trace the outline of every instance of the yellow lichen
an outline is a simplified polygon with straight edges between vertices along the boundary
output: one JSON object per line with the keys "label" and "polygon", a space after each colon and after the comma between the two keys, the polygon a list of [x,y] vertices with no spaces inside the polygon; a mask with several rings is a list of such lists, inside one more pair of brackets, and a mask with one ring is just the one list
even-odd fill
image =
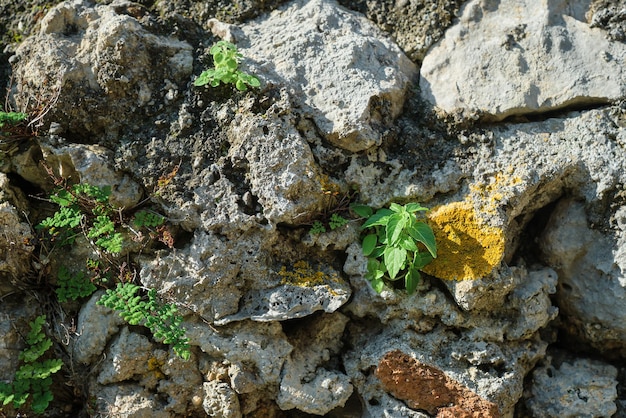
{"label": "yellow lichen", "polygon": [[157,380],[161,380],[165,378],[165,374],[161,371],[161,367],[163,366],[163,362],[159,360],[155,357],[150,357],[147,362],[148,370],[154,373]]}
{"label": "yellow lichen", "polygon": [[282,280],[282,284],[288,284],[306,287],[312,287],[322,285],[326,285],[331,281],[338,281],[339,279],[336,274],[329,275],[318,268],[317,270],[313,269],[308,262],[302,260],[294,263],[292,271],[288,271],[284,265],[278,273]]}
{"label": "yellow lichen", "polygon": [[456,202],[435,208],[428,213],[429,224],[432,228],[435,235],[437,246],[437,258],[422,270],[426,273],[445,280],[471,280],[486,276],[500,263],[503,257],[505,246],[504,234],[502,229],[487,225],[480,221],[472,205],[467,202]]}
{"label": "yellow lichen", "polygon": [[500,207],[509,199],[517,194],[515,186],[523,182],[519,176],[512,176],[513,168],[509,167],[506,173],[499,172],[495,174],[486,181],[478,181],[470,186],[471,197],[480,205],[481,214],[488,215],[495,215]]}

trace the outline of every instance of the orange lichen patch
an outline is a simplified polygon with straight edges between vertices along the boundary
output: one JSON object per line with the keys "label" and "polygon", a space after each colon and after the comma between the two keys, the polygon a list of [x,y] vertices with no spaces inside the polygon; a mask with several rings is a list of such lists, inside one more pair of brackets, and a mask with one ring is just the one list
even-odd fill
{"label": "orange lichen patch", "polygon": [[424,364],[399,350],[387,352],[380,361],[376,370],[376,376],[381,382],[383,388],[393,396],[406,402],[411,409],[424,410],[438,418],[497,418],[501,416],[497,405],[481,397],[462,384],[450,378],[438,368]]}
{"label": "orange lichen patch", "polygon": [[437,258],[422,270],[426,273],[445,280],[469,280],[481,278],[489,274],[502,260],[505,248],[505,242],[503,230],[499,228],[489,226],[480,221],[472,205],[467,202],[456,202],[435,208],[427,214],[429,224],[432,228],[435,236],[437,247]]}
{"label": "orange lichen patch", "polygon": [[282,284],[288,284],[306,287],[312,287],[322,285],[326,285],[332,281],[338,281],[339,277],[335,274],[330,275],[322,271],[318,268],[317,270],[313,269],[308,262],[302,260],[294,263],[292,271],[288,271],[284,265],[278,273],[282,280]]}

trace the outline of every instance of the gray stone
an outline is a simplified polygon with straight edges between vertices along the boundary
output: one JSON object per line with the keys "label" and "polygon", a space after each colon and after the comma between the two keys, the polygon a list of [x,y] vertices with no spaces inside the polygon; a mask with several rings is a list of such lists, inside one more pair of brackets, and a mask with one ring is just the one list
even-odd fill
{"label": "gray stone", "polygon": [[116,337],[107,351],[107,360],[103,363],[103,367],[98,376],[97,380],[99,384],[103,385],[125,381],[149,372],[149,360],[155,347],[145,336],[135,333],[129,332],[128,327],[124,326]]}
{"label": "gray stone", "polygon": [[559,274],[559,290],[557,294],[557,303],[562,312],[568,316],[569,328],[580,338],[602,351],[619,350],[626,350],[626,279],[623,273],[626,262],[624,256],[623,244],[625,237],[624,231],[619,231],[619,248],[616,238],[589,227],[584,205],[574,200],[561,200],[553,212],[540,241],[540,247],[547,263],[554,265]]}
{"label": "gray stone", "polygon": [[273,394],[269,388],[276,387],[280,381],[280,374],[286,359],[293,349],[292,345],[288,342],[278,322],[271,322],[261,323],[249,321],[236,322],[222,326],[217,330],[200,321],[190,321],[185,324],[186,332],[192,346],[197,346],[212,359],[218,359],[228,364],[245,364],[248,369],[253,372],[253,376],[247,376],[256,382],[257,390],[265,390],[266,396],[272,398]]}
{"label": "gray stone", "polygon": [[622,43],[609,41],[602,30],[590,28],[585,16],[590,6],[590,0],[565,1],[561,0],[549,0],[540,4],[531,0],[504,0],[497,2],[489,0],[474,0],[464,5],[459,21],[447,31],[444,38],[426,55],[421,68],[421,88],[424,97],[438,108],[448,113],[484,114],[492,119],[501,120],[509,116],[536,113],[571,106],[593,105],[623,98],[626,92],[626,76],[623,65],[626,54],[626,46]]}
{"label": "gray stone", "polygon": [[387,126],[401,111],[408,82],[417,72],[415,65],[373,25],[361,16],[345,9],[332,0],[298,1],[263,18],[241,27],[247,38],[240,42],[240,51],[258,64],[250,66],[252,71],[267,82],[278,83],[284,82],[296,88],[294,98],[307,116],[313,119],[317,127],[327,140],[335,145],[351,151],[363,150],[381,142],[380,130]]}
{"label": "gray stone", "polygon": [[151,34],[129,13],[122,13],[129,4],[97,5],[81,0],[74,0],[61,3],[50,10],[42,20],[39,32],[21,43],[13,59],[15,98],[18,107],[26,110],[30,103],[47,103],[48,109],[42,116],[41,125],[47,126],[54,121],[66,133],[92,141],[98,139],[116,142],[119,128],[131,125],[160,101],[161,91],[171,85],[183,86],[191,75],[193,60],[191,46],[185,42]]}
{"label": "gray stone", "polygon": [[526,400],[526,404],[534,417],[539,418],[561,417],[566,418],[591,418],[610,417],[617,412],[616,400],[618,396],[617,391],[617,368],[601,361],[582,358],[577,359],[571,362],[565,361],[559,364],[554,363],[551,357],[548,357],[545,365],[536,368],[532,373],[531,396]]}
{"label": "gray stone", "polygon": [[99,291],[92,295],[88,302],[84,304],[79,313],[78,317],[76,337],[74,341],[72,350],[73,354],[73,360],[86,365],[98,360],[103,353],[108,342],[113,335],[118,332],[119,326],[125,322],[117,313],[107,308],[96,303],[105,292]]}
{"label": "gray stone", "polygon": [[220,418],[241,418],[242,416],[237,395],[230,387],[228,384],[213,380],[208,382],[203,383],[204,396],[203,405],[203,409],[209,417]]}
{"label": "gray stone", "polygon": [[[70,178],[76,181],[99,187],[111,186],[111,195],[109,201],[113,206],[124,208],[133,208],[141,201],[143,193],[140,186],[128,176],[113,170],[113,152],[101,146],[95,145],[74,144],[67,146],[52,146],[42,141],[41,148],[45,162],[53,171],[57,175],[63,178]],[[41,178],[41,185],[45,187],[48,182],[48,178]]]}
{"label": "gray stone", "polygon": [[31,267],[30,261],[34,250],[33,240],[34,238],[29,224],[23,222],[14,206],[5,201],[0,203],[0,224],[2,227],[2,232],[0,235],[0,296],[11,293],[21,288],[19,284],[24,282],[26,274],[30,271]]}
{"label": "gray stone", "polygon": [[294,340],[298,343],[295,349],[287,359],[283,368],[282,377],[276,401],[279,407],[284,410],[297,409],[309,414],[324,415],[336,408],[344,405],[352,393],[353,389],[348,376],[340,372],[324,368],[323,364],[329,361],[331,356],[337,355],[341,348],[341,339],[348,317],[338,313],[333,315],[323,315],[313,325],[297,330]]}
{"label": "gray stone", "polygon": [[173,418],[177,415],[166,412],[162,410],[163,404],[155,394],[151,393],[139,385],[131,383],[126,383],[122,384],[100,387],[94,399],[96,400],[96,413],[106,416],[132,418]]}

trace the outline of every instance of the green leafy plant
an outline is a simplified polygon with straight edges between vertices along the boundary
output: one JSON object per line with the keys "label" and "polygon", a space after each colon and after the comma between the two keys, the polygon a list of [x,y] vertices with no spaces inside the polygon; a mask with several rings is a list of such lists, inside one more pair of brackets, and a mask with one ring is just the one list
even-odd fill
{"label": "green leafy plant", "polygon": [[0,111],[0,128],[4,128],[6,124],[7,125],[15,125],[22,122],[26,120],[28,116],[26,113],[16,112],[8,112]]}
{"label": "green leafy plant", "polygon": [[416,203],[409,203],[403,206],[392,203],[388,209],[383,208],[374,213],[370,207],[362,205],[353,205],[352,210],[363,218],[367,218],[361,228],[366,233],[362,242],[363,254],[368,257],[367,273],[366,277],[371,283],[374,290],[379,293],[382,291],[385,283],[403,279],[408,294],[413,294],[421,279],[419,271],[436,257],[436,244],[433,232],[429,225],[420,220],[427,209]]}
{"label": "green leafy plant", "polygon": [[311,235],[318,235],[327,231],[325,226],[324,225],[321,221],[318,220],[314,222],[309,231]]}
{"label": "green leafy plant", "polygon": [[349,222],[347,219],[336,213],[332,213],[329,223],[330,230],[334,230],[341,227],[345,225]]}
{"label": "green leafy plant", "polygon": [[20,408],[31,398],[31,408],[33,412],[40,414],[44,412],[53,398],[50,388],[52,384],[52,375],[60,370],[63,364],[61,359],[53,359],[39,360],[52,346],[52,342],[43,331],[46,318],[43,314],[29,324],[31,329],[26,338],[27,348],[19,354],[19,358],[22,364],[16,372],[12,384],[0,382],[0,401],[4,407],[12,402],[14,408]]}
{"label": "green leafy plant", "polygon": [[220,83],[229,84],[234,84],[237,89],[241,91],[246,91],[248,87],[259,87],[260,85],[258,78],[238,70],[238,66],[240,61],[243,56],[238,51],[236,46],[229,42],[222,40],[211,47],[210,53],[213,57],[215,68],[204,70],[194,82],[194,86],[203,86],[208,84],[216,88]]}
{"label": "green leafy plant", "polygon": [[59,269],[57,277],[57,287],[55,291],[59,302],[65,302],[68,300],[76,300],[79,298],[90,296],[97,288],[85,275],[85,273],[80,271],[74,274],[71,273],[63,264]]}
{"label": "green leafy plant", "polygon": [[[333,213],[328,221],[328,225],[331,231],[339,228],[347,224],[350,221],[337,213]],[[327,232],[326,226],[320,220],[316,220],[312,225],[309,231],[312,235],[316,235]]]}
{"label": "green leafy plant", "polygon": [[143,325],[150,329],[155,339],[159,340],[166,344],[171,344],[174,351],[178,356],[186,360],[190,358],[190,349],[188,340],[185,336],[185,330],[180,326],[183,320],[182,316],[178,315],[176,305],[160,302],[155,289],[148,289],[144,297],[137,293],[142,289],[133,283],[119,283],[115,289],[108,289],[96,304],[120,311],[120,316],[131,325]]}
{"label": "green leafy plant", "polygon": [[36,228],[48,230],[53,239],[59,241],[61,246],[73,244],[76,237],[86,229],[86,237],[90,239],[99,247],[111,253],[120,253],[123,245],[123,237],[121,233],[116,231],[111,215],[115,212],[115,208],[108,202],[111,192],[110,186],[100,187],[81,183],[68,187],[62,187],[55,190],[50,196],[50,200],[61,207],[58,211],[38,224]]}

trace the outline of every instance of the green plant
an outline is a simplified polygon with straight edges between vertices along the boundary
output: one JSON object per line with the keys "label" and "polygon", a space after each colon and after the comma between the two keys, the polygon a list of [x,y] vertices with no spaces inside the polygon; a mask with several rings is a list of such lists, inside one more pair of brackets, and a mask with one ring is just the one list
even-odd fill
{"label": "green plant", "polygon": [[171,344],[174,351],[178,356],[186,360],[190,358],[190,349],[188,340],[185,336],[185,330],[180,326],[183,320],[182,316],[176,314],[177,310],[175,305],[162,302],[158,299],[156,289],[148,289],[144,298],[136,293],[142,288],[132,283],[119,283],[115,289],[108,289],[104,295],[98,300],[97,304],[119,311],[122,318],[132,325],[143,325],[150,329],[155,339],[160,340],[166,344]]}
{"label": "green plant", "polygon": [[[337,213],[333,213],[328,221],[328,225],[331,231],[344,226],[350,221]],[[312,225],[309,231],[312,235],[316,235],[327,232],[326,227],[322,221],[316,220]]]}
{"label": "green plant", "polygon": [[32,411],[39,414],[44,412],[53,398],[50,388],[52,381],[51,375],[59,371],[63,364],[61,359],[49,359],[38,361],[52,345],[52,341],[43,333],[43,326],[47,318],[43,315],[36,318],[29,324],[31,329],[26,338],[27,348],[19,354],[19,358],[22,363],[16,372],[12,383],[0,382],[0,400],[4,407],[12,402],[15,409],[20,408],[25,404],[30,396],[32,400],[31,405]]}
{"label": "green plant", "polygon": [[85,276],[84,272],[79,271],[73,275],[63,264],[58,270],[57,279],[57,288],[55,291],[59,302],[65,302],[69,299],[73,300],[77,300],[78,298],[90,296],[98,288]]}
{"label": "green plant", "polygon": [[232,43],[222,40],[211,47],[210,53],[213,57],[215,68],[203,71],[200,75],[194,82],[194,86],[203,86],[209,84],[213,87],[219,86],[220,82],[226,84],[234,84],[237,89],[241,91],[246,91],[248,87],[257,87],[261,85],[258,79],[237,69],[240,61],[243,56],[237,51],[237,47]]}
{"label": "green plant", "polygon": [[324,225],[321,221],[318,220],[314,222],[309,231],[311,235],[318,235],[327,231],[325,226]]}
{"label": "green plant", "polygon": [[8,112],[0,111],[0,128],[2,128],[6,125],[15,125],[25,120],[28,116],[27,114],[19,112]]}
{"label": "green plant", "polygon": [[111,218],[116,209],[108,202],[111,192],[111,186],[99,187],[81,183],[68,187],[62,187],[55,190],[50,196],[50,200],[59,205],[60,209],[36,226],[40,229],[47,229],[53,240],[57,241],[62,245],[72,245],[77,235],[86,231],[85,236],[93,241],[98,246],[111,253],[120,253],[123,245],[123,235],[115,230],[115,224]]}
{"label": "green plant", "polygon": [[420,219],[423,213],[428,209],[416,203],[409,203],[403,206],[392,203],[388,209],[383,208],[374,213],[370,207],[362,205],[352,205],[353,211],[363,218],[368,218],[360,228],[367,232],[362,241],[363,254],[368,257],[367,273],[366,277],[371,283],[374,290],[380,294],[386,281],[395,281],[403,278],[407,294],[413,294],[421,279],[419,271],[436,257],[436,244],[434,235],[431,227]]}

